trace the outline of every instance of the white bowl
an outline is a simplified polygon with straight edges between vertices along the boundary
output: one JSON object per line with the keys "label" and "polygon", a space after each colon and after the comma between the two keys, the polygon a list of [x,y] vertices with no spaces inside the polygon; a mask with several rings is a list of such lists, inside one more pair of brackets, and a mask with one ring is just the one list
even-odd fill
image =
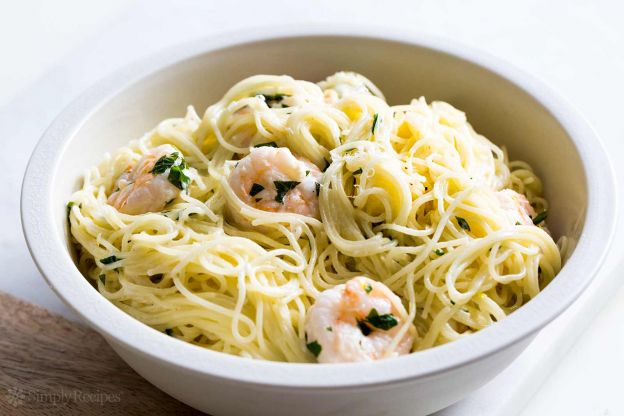
{"label": "white bowl", "polygon": [[[457,401],[504,369],[530,342],[540,329],[565,310],[580,294],[597,271],[611,239],[615,212],[614,179],[605,151],[585,121],[537,80],[491,57],[454,44],[417,35],[370,28],[302,27],[294,28],[247,31],[180,46],[133,65],[96,85],[67,108],[47,130],[32,156],[23,184],[22,219],[25,235],[34,260],[52,288],[142,376],[172,396],[196,408],[215,415],[330,415],[427,414]],[[338,70],[355,70],[372,79],[393,103],[405,103],[418,96],[447,101],[465,111],[475,128],[494,142],[506,146],[513,157],[529,161],[544,180],[546,196],[551,203],[549,225],[555,236],[568,235],[579,243],[556,279],[537,297],[499,323],[459,341],[398,358],[370,363],[325,365],[266,362],[218,353],[170,338],[130,317],[101,296],[77,270],[69,248],[65,206],[86,168],[97,163],[107,153],[149,130],[164,118],[183,115],[188,104],[194,104],[200,113],[238,80],[256,73],[288,74],[300,79],[317,81]]]}

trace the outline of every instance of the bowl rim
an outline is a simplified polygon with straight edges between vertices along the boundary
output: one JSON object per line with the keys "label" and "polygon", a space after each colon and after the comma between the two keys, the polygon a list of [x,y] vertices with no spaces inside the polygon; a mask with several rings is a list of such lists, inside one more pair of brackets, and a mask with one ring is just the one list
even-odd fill
{"label": "bowl rim", "polygon": [[[47,282],[60,298],[111,344],[124,347],[168,366],[228,382],[249,384],[275,388],[336,389],[375,388],[427,377],[468,365],[495,354],[531,336],[564,311],[582,292],[601,266],[613,236],[617,210],[615,176],[605,149],[589,124],[568,104],[541,81],[488,54],[452,41],[409,31],[360,25],[312,24],[277,28],[263,27],[222,34],[172,47],[129,65],[98,82],[65,108],[44,133],[32,154],[22,184],[21,207],[22,227],[31,256]],[[377,362],[334,364],[285,363],[249,359],[216,352],[168,337],[126,314],[98,293],[77,269],[55,224],[52,193],[59,157],[83,122],[104,103],[140,79],[186,59],[225,48],[285,38],[312,38],[316,37],[355,38],[365,41],[383,40],[428,49],[470,62],[507,80],[532,97],[559,122],[577,149],[587,179],[588,197],[585,223],[574,252],[556,279],[535,298],[500,322],[460,340],[416,353]]]}

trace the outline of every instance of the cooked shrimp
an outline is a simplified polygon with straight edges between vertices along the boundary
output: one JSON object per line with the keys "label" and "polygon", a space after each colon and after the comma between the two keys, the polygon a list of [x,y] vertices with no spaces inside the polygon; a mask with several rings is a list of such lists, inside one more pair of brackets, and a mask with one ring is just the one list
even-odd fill
{"label": "cooked shrimp", "polygon": [[325,291],[320,295],[309,311],[305,325],[308,349],[316,355],[319,362],[326,363],[368,361],[407,354],[412,350],[416,328],[411,324],[394,349],[390,349],[393,340],[406,322],[407,313],[399,297],[383,284],[365,277],[359,276]]}
{"label": "cooked shrimp", "polygon": [[171,166],[163,172],[158,174],[151,173],[155,165],[163,157],[169,155],[177,162],[172,166],[178,166],[185,163],[175,148],[168,145],[163,145],[153,149],[148,153],[135,165],[120,175],[116,182],[117,190],[109,196],[108,203],[121,212],[133,215],[161,211],[169,201],[175,198],[179,195],[181,188],[173,184],[169,177]]}
{"label": "cooked shrimp", "polygon": [[288,148],[259,147],[252,150],[250,154],[239,161],[229,178],[229,183],[236,194],[244,203],[261,210],[273,212],[286,212],[299,214],[319,219],[318,197],[317,193],[322,174],[318,167],[306,159],[294,156]]}
{"label": "cooked shrimp", "polygon": [[510,189],[505,189],[495,193],[500,203],[502,209],[506,212],[509,219],[511,220],[512,224],[529,225],[533,225],[532,219],[535,215],[535,211],[524,195],[516,192]]}

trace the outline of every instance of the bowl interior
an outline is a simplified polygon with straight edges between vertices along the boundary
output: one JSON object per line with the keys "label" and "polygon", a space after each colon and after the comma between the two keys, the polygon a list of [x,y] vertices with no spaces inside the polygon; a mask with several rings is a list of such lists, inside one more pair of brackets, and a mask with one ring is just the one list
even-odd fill
{"label": "bowl interior", "polygon": [[287,74],[299,79],[318,81],[339,70],[349,70],[359,72],[371,79],[384,93],[390,104],[408,103],[412,98],[423,96],[429,101],[444,100],[466,112],[468,119],[477,131],[495,143],[507,147],[511,160],[519,159],[529,162],[544,181],[545,195],[551,205],[548,222],[555,239],[565,234],[576,241],[581,233],[587,204],[587,190],[584,169],[575,146],[554,116],[529,94],[496,73],[458,57],[423,47],[395,41],[342,36],[302,36],[291,38],[272,39],[237,45],[204,53],[166,67],[124,87],[93,112],[71,137],[62,153],[54,179],[55,217],[58,232],[68,241],[64,206],[69,196],[80,184],[80,178],[85,169],[99,162],[105,154],[140,136],[165,118],[183,116],[188,105],[194,105],[200,117],[208,105],[216,101],[237,81],[254,74]]}

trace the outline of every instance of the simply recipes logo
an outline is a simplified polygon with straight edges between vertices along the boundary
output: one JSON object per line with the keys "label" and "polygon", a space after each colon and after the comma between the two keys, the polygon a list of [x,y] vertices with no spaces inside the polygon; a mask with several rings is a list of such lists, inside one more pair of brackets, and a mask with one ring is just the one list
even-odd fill
{"label": "simply recipes logo", "polygon": [[92,403],[102,405],[109,403],[119,403],[121,400],[121,393],[109,393],[100,391],[92,392],[87,392],[79,390],[68,390],[62,389],[58,391],[50,392],[14,387],[11,387],[6,390],[5,399],[8,404],[16,408],[23,405],[28,402],[45,403],[55,406],[64,403]]}

